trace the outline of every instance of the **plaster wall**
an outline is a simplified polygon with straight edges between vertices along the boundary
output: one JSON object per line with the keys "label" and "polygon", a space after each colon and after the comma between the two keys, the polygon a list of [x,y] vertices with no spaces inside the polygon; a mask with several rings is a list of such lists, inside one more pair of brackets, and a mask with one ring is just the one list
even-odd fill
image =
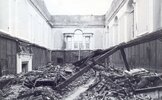
{"label": "plaster wall", "polygon": [[52,29],[48,23],[47,24],[47,19],[44,18],[43,15],[41,15],[37,8],[35,8],[33,4],[29,1],[31,0],[1,0],[0,2],[1,12],[3,13],[0,13],[1,14],[0,21],[0,29],[6,33],[12,36],[19,37],[17,38],[23,39],[30,42],[44,47],[49,49],[53,49],[54,46],[53,39],[54,34],[52,34]]}
{"label": "plaster wall", "polygon": [[105,38],[104,30],[105,24],[105,18],[104,16],[88,15],[55,15],[57,16],[52,16],[53,27],[52,31],[54,35],[54,50],[61,50],[65,49],[64,33],[73,33],[78,29],[82,31],[84,33],[91,33],[93,34],[91,42],[92,42],[91,50],[92,49],[100,49],[104,48]]}
{"label": "plaster wall", "polygon": [[52,30],[53,34],[55,34],[53,39],[54,41],[54,50],[61,50],[65,49],[64,33],[74,33],[75,30],[79,29],[83,31],[83,33],[93,33],[92,39],[93,37],[92,49],[100,49],[104,48],[104,43],[103,45],[104,41],[104,28],[82,28],[78,27],[72,28],[72,27],[70,28],[53,28]]}
{"label": "plaster wall", "polygon": [[[121,0],[117,2],[117,0],[114,0],[110,9],[113,9],[106,13],[105,18],[106,22],[105,23],[107,27],[109,27],[108,34],[109,32],[108,38],[107,36],[109,43],[109,47],[120,43],[122,42],[126,42],[133,39],[145,34],[150,33],[157,30],[161,27],[161,22],[159,22],[161,14],[161,1],[157,0],[158,1],[152,0]],[[131,5],[133,9],[131,9],[131,11],[129,7],[130,3],[132,3]],[[119,19],[118,20],[118,23],[115,23],[115,18]]]}
{"label": "plaster wall", "polygon": [[[2,0],[0,1],[0,13],[1,11],[0,16],[0,30],[8,31],[9,29],[8,30],[9,20],[9,0]],[[2,3],[1,4],[2,1],[4,2]]]}

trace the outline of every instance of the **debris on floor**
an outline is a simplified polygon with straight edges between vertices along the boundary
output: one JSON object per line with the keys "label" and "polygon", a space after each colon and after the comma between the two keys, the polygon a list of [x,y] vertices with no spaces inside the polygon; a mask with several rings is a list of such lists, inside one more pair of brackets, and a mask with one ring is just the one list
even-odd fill
{"label": "debris on floor", "polygon": [[[55,88],[57,85],[63,82],[73,75],[79,71],[78,68],[71,64],[67,64],[63,66],[58,65],[56,66],[51,65],[45,66],[37,70],[34,70],[26,73],[22,73],[17,75],[8,75],[0,77],[0,99],[3,100],[63,100],[67,98],[65,97],[71,97],[71,93],[75,92],[78,87],[83,86],[89,86],[85,89],[84,87],[84,92],[77,92],[77,98],[74,99],[76,100],[152,100],[152,97],[144,93],[148,92],[146,91],[161,90],[162,88],[162,74],[153,73],[141,68],[135,69],[129,70],[131,71],[126,71],[122,69],[109,66],[104,66],[96,65],[82,75],[81,75],[69,84],[66,87],[59,90]],[[92,83],[87,85],[87,82],[92,78],[96,79]]]}
{"label": "debris on floor", "polygon": [[26,73],[22,73],[17,75],[9,75],[0,77],[0,100],[1,98],[4,100],[26,100],[26,99],[29,100],[60,100],[62,97],[54,88],[56,85],[62,82],[72,75],[74,72],[75,74],[75,67],[71,64],[67,64],[64,66],[58,66],[60,65],[54,66],[47,66],[43,67],[38,70],[36,70],[30,71]]}
{"label": "debris on floor", "polygon": [[74,100],[79,97],[81,93],[84,93],[88,88],[89,90],[89,86],[93,84],[95,79],[96,78],[92,78],[91,80],[90,78],[88,82],[87,80],[87,83],[83,85],[79,86],[78,87],[74,89],[75,90],[70,93],[68,93],[70,94],[65,97],[63,98],[66,100]]}
{"label": "debris on floor", "polygon": [[147,89],[153,87],[159,87],[155,89],[161,88],[160,89],[162,90],[162,79],[161,81],[162,74],[152,73],[144,69],[134,69],[128,72],[128,71],[121,70],[118,68],[110,67],[105,70],[100,72],[99,71],[98,79],[99,77],[98,82],[95,83],[97,84],[93,84],[86,92],[81,94],[79,98],[76,100],[151,100],[153,99],[149,95],[143,94],[144,93],[148,91],[142,92],[144,90],[142,89]]}

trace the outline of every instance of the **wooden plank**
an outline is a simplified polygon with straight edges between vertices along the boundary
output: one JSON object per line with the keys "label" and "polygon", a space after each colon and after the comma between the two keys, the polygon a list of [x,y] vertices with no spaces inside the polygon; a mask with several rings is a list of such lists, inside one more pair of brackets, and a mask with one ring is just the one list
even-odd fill
{"label": "wooden plank", "polygon": [[134,46],[135,51],[134,52],[134,59],[133,59],[135,63],[135,66],[137,69],[139,61],[138,50],[138,46],[136,46],[138,45]]}
{"label": "wooden plank", "polygon": [[129,66],[130,64],[130,69],[132,69],[132,66],[130,62],[132,61],[130,61],[131,59],[131,49],[130,48],[126,48],[127,51],[126,56],[127,54],[127,59]]}
{"label": "wooden plank", "polygon": [[1,42],[2,38],[0,36],[0,60],[2,58],[2,54],[1,56],[2,50],[1,51],[2,46],[2,40]]}
{"label": "wooden plank", "polygon": [[159,90],[160,91],[162,91],[162,86],[158,86],[156,87],[152,87],[140,89],[136,89],[135,92],[135,94],[146,93]]}
{"label": "wooden plank", "polygon": [[150,44],[150,57],[151,55],[150,62],[150,69],[148,70],[155,72],[156,66],[156,41],[151,41]]}
{"label": "wooden plank", "polygon": [[136,55],[137,59],[136,57],[137,63],[137,67],[140,68],[141,68],[140,61],[141,63],[140,54],[141,56],[140,47],[141,49],[140,45],[136,45],[137,52],[136,50],[137,57]]}
{"label": "wooden plank", "polygon": [[[130,54],[129,49],[130,48],[125,48],[125,52],[127,60],[128,61],[130,55],[129,52]],[[128,63],[129,63],[130,62],[128,62]]]}
{"label": "wooden plank", "polygon": [[125,52],[123,48],[121,48],[120,51],[121,51],[121,55],[122,55],[125,66],[126,70],[129,71],[130,71],[130,68],[128,64]]}
{"label": "wooden plank", "polygon": [[12,41],[8,40],[7,41],[7,55],[12,55]]}
{"label": "wooden plank", "polygon": [[10,73],[16,73],[17,67],[17,59],[16,61],[17,57],[16,59],[17,51],[17,43],[14,41],[11,42],[12,48],[11,53],[12,51],[11,58],[11,67],[10,71],[13,71]]}
{"label": "wooden plank", "polygon": [[7,44],[6,39],[1,38],[3,39],[0,40],[1,42],[1,49],[0,47],[1,51],[1,54],[0,52],[1,58],[2,59],[7,59],[7,54],[6,56],[7,52]]}
{"label": "wooden plank", "polygon": [[117,51],[118,53],[116,57],[118,60],[118,62],[121,68],[121,65],[123,68],[124,64],[123,59],[121,52],[122,51]]}
{"label": "wooden plank", "polygon": [[150,47],[149,43],[145,43],[144,50],[143,48],[144,55],[143,53],[144,59],[143,57],[144,61],[143,64],[144,62],[144,68],[148,69],[150,65],[150,59],[152,59],[148,56],[151,55],[149,53]]}
{"label": "wooden plank", "polygon": [[139,54],[140,52],[139,57],[139,66],[142,67],[144,66],[145,59],[144,58],[144,50],[143,52],[144,48],[144,42],[143,44],[139,44],[140,49],[139,47]]}
{"label": "wooden plank", "polygon": [[156,61],[157,65],[156,70],[157,72],[162,73],[162,40],[157,40],[157,45],[156,54],[157,56]]}
{"label": "wooden plank", "polygon": [[130,47],[131,51],[130,57],[131,55],[130,59],[131,57],[131,62],[130,60],[132,68],[132,69],[135,68],[135,47],[133,46],[134,47]]}
{"label": "wooden plank", "polygon": [[0,76],[2,76],[3,75],[2,70],[1,57],[1,40],[2,38],[0,36]]}

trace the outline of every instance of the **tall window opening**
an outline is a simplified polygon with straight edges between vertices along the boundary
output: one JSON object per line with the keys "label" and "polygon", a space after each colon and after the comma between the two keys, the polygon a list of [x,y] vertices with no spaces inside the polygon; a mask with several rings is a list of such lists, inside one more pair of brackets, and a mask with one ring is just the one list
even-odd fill
{"label": "tall window opening", "polygon": [[114,26],[113,39],[113,45],[118,44],[119,40],[118,33],[119,35],[118,30],[118,17],[116,16],[114,20]]}
{"label": "tall window opening", "polygon": [[90,49],[90,36],[85,36],[85,47],[86,49]]}
{"label": "tall window opening", "polygon": [[134,4],[133,0],[129,0],[127,7],[128,17],[128,29],[127,27],[128,31],[127,29],[128,33],[127,32],[128,36],[127,34],[128,37],[128,40],[130,40],[134,38],[135,37],[134,34],[134,8],[133,4]]}
{"label": "tall window opening", "polygon": [[72,47],[72,36],[67,36],[66,39],[67,42],[65,43],[67,44],[66,47],[67,49],[71,49]]}
{"label": "tall window opening", "polygon": [[83,32],[80,30],[76,30],[74,33],[74,49],[84,49],[83,44]]}
{"label": "tall window opening", "polygon": [[92,40],[93,34],[91,33],[83,33],[82,30],[77,29],[77,30],[74,31],[74,33],[64,33],[66,44],[66,49],[69,50],[88,50],[92,49]]}

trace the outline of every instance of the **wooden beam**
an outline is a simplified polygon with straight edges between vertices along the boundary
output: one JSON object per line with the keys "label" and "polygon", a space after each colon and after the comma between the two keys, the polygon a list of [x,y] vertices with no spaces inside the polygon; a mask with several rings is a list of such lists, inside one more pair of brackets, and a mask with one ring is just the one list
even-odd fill
{"label": "wooden beam", "polygon": [[88,65],[82,69],[80,69],[82,70],[78,72],[74,75],[68,79],[64,81],[64,82],[60,84],[55,87],[53,88],[57,90],[64,88],[65,87],[77,78],[85,73],[89,71],[89,69],[92,69],[90,68],[96,64],[93,63],[91,63]]}
{"label": "wooden beam", "polygon": [[152,41],[158,39],[162,38],[162,29],[151,33],[145,34],[141,36],[126,43],[123,47],[126,48],[134,46],[140,44]]}
{"label": "wooden beam", "polygon": [[93,51],[90,55],[85,58],[82,59],[73,63],[73,65],[81,67],[79,66],[83,67],[81,66],[89,61],[89,60],[101,55],[109,51],[115,47],[114,45],[113,47],[107,48],[109,49],[101,50],[101,49]]}
{"label": "wooden beam", "polygon": [[111,50],[109,51],[97,58],[92,61],[89,61],[87,66],[86,66],[83,68],[78,72],[74,75],[62,83],[58,85],[55,87],[53,88],[57,90],[64,88],[65,87],[77,78],[87,72],[95,65],[104,59],[108,57],[113,54],[113,53],[117,51],[122,47],[124,43],[120,43],[122,44],[118,45]]}
{"label": "wooden beam", "polygon": [[109,51],[105,53],[99,57],[95,60],[94,61],[98,63],[101,61],[102,61],[106,58],[113,54],[115,52],[119,50],[121,50],[119,49],[123,47],[123,45],[125,45],[124,41],[123,43],[120,44],[114,47],[112,47],[114,48]]}
{"label": "wooden beam", "polygon": [[130,69],[129,65],[127,61],[125,52],[123,48],[120,49],[123,60],[127,71],[130,71]]}
{"label": "wooden beam", "polygon": [[140,89],[136,89],[134,92],[135,94],[146,93],[159,90],[161,91],[162,90],[162,86],[158,86],[156,87],[152,87]]}

